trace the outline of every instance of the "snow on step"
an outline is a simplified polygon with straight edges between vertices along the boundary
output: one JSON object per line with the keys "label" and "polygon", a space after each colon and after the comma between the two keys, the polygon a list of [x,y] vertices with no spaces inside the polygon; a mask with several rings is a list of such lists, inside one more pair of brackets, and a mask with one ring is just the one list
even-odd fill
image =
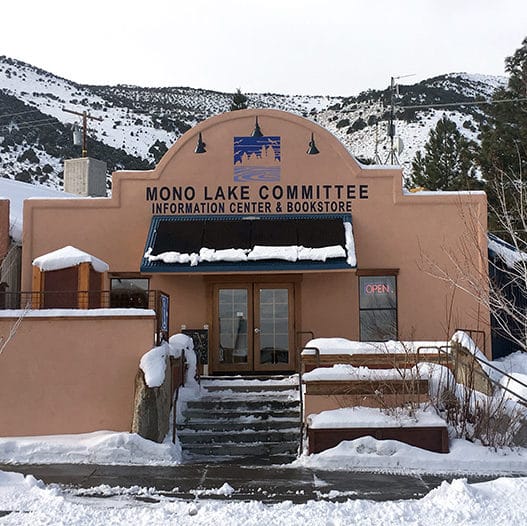
{"label": "snow on step", "polygon": [[283,462],[291,460],[296,456],[300,438],[300,409],[298,379],[297,375],[290,377],[254,377],[250,378],[234,377],[204,378],[201,383],[203,397],[188,401],[182,420],[178,422],[178,435],[185,454],[191,458],[202,458],[222,460],[226,458],[250,458],[279,460]]}

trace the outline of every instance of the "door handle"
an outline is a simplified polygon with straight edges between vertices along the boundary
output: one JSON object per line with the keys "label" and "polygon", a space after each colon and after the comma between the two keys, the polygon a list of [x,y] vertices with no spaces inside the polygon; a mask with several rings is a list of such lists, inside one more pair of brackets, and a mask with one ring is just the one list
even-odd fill
{"label": "door handle", "polygon": [[258,328],[254,328],[254,333],[256,334],[258,334],[262,331]]}

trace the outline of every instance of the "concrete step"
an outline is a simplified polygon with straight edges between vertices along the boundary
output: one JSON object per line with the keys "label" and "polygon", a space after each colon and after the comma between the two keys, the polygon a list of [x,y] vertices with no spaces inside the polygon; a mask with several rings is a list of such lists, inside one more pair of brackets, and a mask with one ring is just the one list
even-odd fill
{"label": "concrete step", "polygon": [[299,431],[294,429],[285,431],[260,431],[248,430],[241,432],[229,432],[219,433],[211,431],[198,431],[182,430],[178,432],[178,437],[183,445],[194,444],[217,444],[234,443],[238,444],[255,443],[284,442],[299,442]]}
{"label": "concrete step", "polygon": [[244,393],[267,393],[265,392],[274,393],[288,391],[294,392],[299,390],[299,386],[281,384],[273,385],[235,385],[237,384],[229,385],[206,385],[201,384],[202,388],[210,392],[215,392],[228,391]]}
{"label": "concrete step", "polygon": [[188,444],[184,446],[184,451],[193,455],[220,457],[258,457],[258,458],[284,454],[296,456],[299,445],[299,440],[288,442],[245,443],[203,444]]}
{"label": "concrete step", "polygon": [[238,412],[256,411],[258,412],[279,411],[287,409],[298,410],[300,402],[296,400],[280,400],[272,399],[250,400],[242,398],[238,399],[204,398],[197,400],[191,400],[187,402],[187,409],[204,409],[208,411],[227,410]]}
{"label": "concrete step", "polygon": [[240,375],[212,376],[208,375],[199,377],[202,384],[207,382],[214,383],[233,382],[231,383],[250,382],[255,382],[257,381],[262,383],[267,382],[273,382],[277,383],[282,382],[286,383],[289,382],[293,384],[298,382],[298,374],[288,375],[269,375],[266,374],[262,375]]}
{"label": "concrete step", "polygon": [[298,385],[290,381],[290,377],[257,377],[250,379],[235,377],[202,379],[201,399],[187,401],[182,420],[177,423],[177,432],[186,456],[217,461],[230,458],[267,460],[271,458],[281,457],[283,462],[288,462],[296,457],[300,441],[300,406]]}
{"label": "concrete step", "polygon": [[298,416],[295,418],[272,418],[265,420],[257,420],[237,421],[230,419],[219,420],[209,419],[196,420],[192,419],[178,423],[177,428],[178,432],[185,430],[220,432],[241,431],[248,429],[259,431],[269,431],[289,429],[299,429],[300,422]]}
{"label": "concrete step", "polygon": [[199,421],[204,420],[227,420],[234,421],[255,418],[262,421],[283,418],[295,419],[299,420],[300,416],[300,412],[294,409],[280,410],[266,410],[265,408],[259,411],[253,410],[235,410],[209,409],[205,407],[197,409],[188,409],[183,412],[184,419],[189,422],[195,420]]}

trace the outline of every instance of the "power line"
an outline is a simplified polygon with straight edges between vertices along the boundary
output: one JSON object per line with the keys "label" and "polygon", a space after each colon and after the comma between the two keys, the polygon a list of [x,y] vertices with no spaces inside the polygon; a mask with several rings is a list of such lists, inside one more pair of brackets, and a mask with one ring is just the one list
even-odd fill
{"label": "power line", "polygon": [[35,109],[34,110],[30,110],[22,112],[7,114],[0,115],[0,118],[8,117],[12,117],[26,114],[31,113],[38,112],[41,110]]}
{"label": "power line", "polygon": [[0,126],[0,130],[5,130],[18,129],[16,130],[31,128],[36,128],[44,125],[57,124],[57,120],[54,118],[47,118],[49,119],[44,119],[32,121],[28,121],[27,123],[21,123],[19,124],[15,123],[8,125],[4,125]]}
{"label": "power line", "polygon": [[441,103],[425,105],[401,106],[396,105],[397,108],[404,109],[418,109],[439,107],[462,106],[474,105],[491,104],[505,103],[514,102],[523,102],[527,101],[527,98],[519,98],[515,99],[503,99],[495,100],[473,101],[462,102],[446,103]]}

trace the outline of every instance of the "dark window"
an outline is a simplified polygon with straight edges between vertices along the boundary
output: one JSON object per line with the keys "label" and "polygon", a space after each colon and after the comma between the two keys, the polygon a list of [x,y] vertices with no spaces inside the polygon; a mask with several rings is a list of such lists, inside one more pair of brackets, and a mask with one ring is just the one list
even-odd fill
{"label": "dark window", "polygon": [[397,339],[397,301],[396,276],[359,276],[360,333],[360,341],[384,341],[392,339]]}
{"label": "dark window", "polygon": [[149,285],[149,278],[111,278],[110,306],[113,308],[141,308],[145,309],[149,307],[148,295]]}

